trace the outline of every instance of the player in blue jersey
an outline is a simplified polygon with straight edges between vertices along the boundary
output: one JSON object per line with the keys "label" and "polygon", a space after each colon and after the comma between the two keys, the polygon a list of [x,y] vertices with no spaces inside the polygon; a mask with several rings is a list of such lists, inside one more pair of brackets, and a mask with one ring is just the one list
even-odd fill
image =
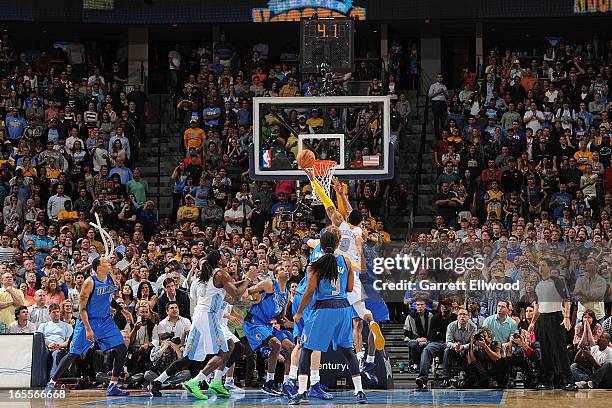
{"label": "player in blue jersey", "polygon": [[[283,385],[283,392],[291,398],[295,396],[298,390],[297,383],[297,375],[301,352],[301,338],[305,322],[309,320],[311,311],[316,299],[313,295],[311,302],[307,305],[302,314],[302,319],[298,322],[293,322],[293,335],[296,346],[291,356],[291,365],[288,379]],[[320,382],[320,375],[319,371],[321,358],[321,351],[313,351],[311,358],[310,381],[310,387],[307,397],[328,400],[333,399],[333,395],[327,392],[323,385]],[[298,285],[296,289],[292,305],[292,315],[296,314],[304,292],[305,292],[308,275],[308,265],[306,268],[305,275]],[[312,250],[309,259],[309,264],[313,263],[321,257],[324,253],[321,247],[318,239],[308,239],[307,244]]]}
{"label": "player in blue jersey", "polygon": [[325,254],[310,266],[306,288],[301,300],[298,310],[294,317],[294,322],[300,322],[303,316],[303,312],[315,295],[316,299],[309,319],[305,324],[302,336],[302,350],[299,363],[298,378],[298,394],[289,400],[289,405],[298,405],[308,400],[306,391],[311,359],[311,355],[314,350],[327,351],[330,345],[336,350],[340,351],[346,359],[355,389],[356,402],[363,404],[368,403],[362,387],[358,361],[352,349],[353,345],[352,328],[352,309],[347,298],[347,293],[353,291],[354,276],[348,259],[343,255],[333,255],[340,242],[340,234],[336,227],[329,227],[321,237],[320,244]]}
{"label": "player in blue jersey", "polygon": [[93,272],[91,276],[84,281],[79,297],[80,319],[76,324],[69,352],[60,362],[54,377],[50,380],[45,390],[48,394],[53,390],[56,382],[78,357],[83,355],[97,342],[102,352],[112,349],[116,350],[113,364],[112,377],[106,392],[107,396],[125,396],[129,393],[117,387],[119,375],[123,372],[127,354],[127,349],[122,335],[114,321],[111,312],[111,306],[117,310],[123,310],[113,298],[117,286],[112,276],[109,261],[104,258],[95,258],[91,265]]}
{"label": "player in blue jersey", "polygon": [[[275,278],[262,281],[248,289],[248,295],[261,294],[261,300],[257,303],[252,305],[244,320],[244,331],[252,351],[259,352],[262,347],[269,346],[271,350],[268,356],[268,364],[266,380],[262,388],[263,392],[269,395],[280,396],[281,392],[274,383],[274,376],[279,355],[282,349],[291,354],[294,348],[294,343],[281,332],[273,328],[271,321],[275,319],[282,324],[290,327],[291,323],[284,316],[288,300],[287,282],[290,276],[290,270],[286,264],[279,264],[275,270]],[[289,377],[290,365],[285,363],[285,383]]]}

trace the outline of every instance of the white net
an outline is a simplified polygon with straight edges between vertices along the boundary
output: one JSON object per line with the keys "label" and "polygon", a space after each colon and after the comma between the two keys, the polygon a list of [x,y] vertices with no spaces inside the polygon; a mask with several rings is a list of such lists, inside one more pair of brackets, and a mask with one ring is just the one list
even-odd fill
{"label": "white net", "polygon": [[[313,172],[314,177],[329,197],[330,195],[331,183],[337,163],[335,161],[323,160],[316,160],[313,164],[311,168]],[[322,205],[322,201],[316,192],[313,185],[311,180],[313,202],[312,200],[312,205]]]}

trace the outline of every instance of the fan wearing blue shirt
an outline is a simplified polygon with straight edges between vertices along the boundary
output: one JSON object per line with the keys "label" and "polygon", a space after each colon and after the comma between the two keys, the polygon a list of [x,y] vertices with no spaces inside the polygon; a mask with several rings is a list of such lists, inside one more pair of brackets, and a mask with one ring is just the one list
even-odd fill
{"label": "fan wearing blue shirt", "polygon": [[23,117],[19,116],[18,108],[13,107],[10,112],[6,117],[5,121],[9,139],[12,140],[18,140],[22,138],[24,131],[27,126],[27,121]]}
{"label": "fan wearing blue shirt", "polygon": [[133,175],[131,170],[124,166],[124,161],[119,158],[116,161],[116,166],[110,170],[108,176],[110,180],[114,174],[118,174],[120,176],[120,180],[122,185],[126,185],[129,181],[133,179]]}
{"label": "fan wearing blue shirt", "polygon": [[210,188],[207,186],[205,177],[201,177],[200,180],[199,185],[195,186],[191,191],[191,195],[195,197],[195,206],[199,208],[204,208],[207,204],[207,199],[209,194]]}
{"label": "fan wearing blue shirt", "polygon": [[553,209],[553,216],[555,221],[561,218],[563,214],[563,209],[571,207],[571,202],[573,197],[572,194],[567,191],[567,183],[559,183],[559,191],[552,194],[549,204],[549,207]]}
{"label": "fan wearing blue shirt", "polygon": [[221,113],[221,109],[215,106],[213,100],[209,98],[208,102],[208,106],[203,109],[203,117],[205,126],[209,128],[219,126],[219,120]]}
{"label": "fan wearing blue shirt", "polygon": [[492,332],[493,340],[503,343],[507,342],[511,334],[517,330],[517,324],[509,315],[509,302],[504,300],[499,300],[497,304],[497,314],[487,317],[483,323],[483,327],[489,328]]}

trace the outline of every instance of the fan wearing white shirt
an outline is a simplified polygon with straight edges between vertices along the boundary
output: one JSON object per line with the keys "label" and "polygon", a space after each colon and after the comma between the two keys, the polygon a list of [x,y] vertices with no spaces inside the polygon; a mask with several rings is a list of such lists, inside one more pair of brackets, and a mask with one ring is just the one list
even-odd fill
{"label": "fan wearing white shirt", "polygon": [[536,104],[533,101],[530,105],[530,110],[526,111],[523,118],[523,121],[527,127],[532,129],[534,134],[536,134],[537,130],[541,129],[542,125],[545,121],[545,117],[543,113],[539,111]]}
{"label": "fan wearing white shirt", "polygon": [[[609,371],[612,366],[612,347],[610,347],[611,335],[605,331],[597,340],[597,344],[588,349],[580,349],[576,355],[575,361],[570,368],[576,382],[577,388],[585,388],[588,378],[595,379],[599,377],[604,378],[606,371]],[[601,380],[596,383],[602,388]],[[585,367],[585,363],[591,366],[588,368]],[[590,388],[594,388],[592,384],[588,384]]]}
{"label": "fan wearing white shirt", "polygon": [[181,339],[181,344],[184,344],[185,340],[191,329],[191,324],[190,320],[179,315],[179,307],[176,301],[169,301],[166,306],[167,317],[161,321],[158,326],[158,332],[161,336],[162,333],[174,333],[173,338],[177,337]]}
{"label": "fan wearing white shirt", "polygon": [[10,334],[36,333],[36,325],[29,320],[29,314],[28,310],[26,306],[19,306],[15,312],[16,320],[9,325],[8,329]]}
{"label": "fan wearing white shirt", "polygon": [[35,324],[36,328],[42,324],[51,320],[49,312],[49,307],[45,303],[46,297],[46,293],[44,289],[40,289],[35,292],[34,297],[35,301],[34,305],[30,306],[28,310],[29,314],[29,320]]}

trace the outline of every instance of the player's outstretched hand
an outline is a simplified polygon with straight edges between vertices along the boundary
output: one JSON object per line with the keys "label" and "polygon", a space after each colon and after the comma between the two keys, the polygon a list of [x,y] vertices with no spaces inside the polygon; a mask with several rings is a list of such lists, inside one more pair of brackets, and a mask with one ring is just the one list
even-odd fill
{"label": "player's outstretched hand", "polygon": [[335,191],[341,191],[342,186],[338,178],[334,176],[332,179],[332,183]]}

